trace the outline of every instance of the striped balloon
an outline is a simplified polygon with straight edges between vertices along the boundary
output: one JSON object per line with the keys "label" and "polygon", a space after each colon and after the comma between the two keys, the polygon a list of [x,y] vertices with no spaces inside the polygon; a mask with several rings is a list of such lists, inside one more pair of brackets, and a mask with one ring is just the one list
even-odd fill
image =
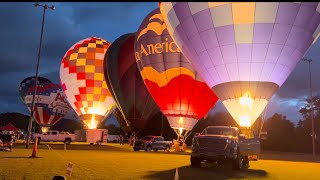
{"label": "striped balloon", "polygon": [[[35,85],[35,78],[36,80],[35,76],[33,76],[31,77],[25,78],[20,84],[19,88],[19,92],[21,100],[25,103],[25,101],[24,101],[27,91],[31,86]],[[37,84],[51,83],[52,82],[48,79],[43,77],[38,77],[38,81]]]}
{"label": "striped balloon", "polygon": [[[37,91],[35,96],[34,117],[37,123],[41,126],[49,127],[54,125],[55,124],[71,110],[71,109],[65,98],[62,90],[60,85],[51,83],[41,83],[37,85]],[[25,102],[29,110],[30,112],[32,107],[32,102],[35,86],[36,85],[33,85],[26,91]]]}
{"label": "striped balloon", "polygon": [[251,126],[264,109],[272,96],[285,81],[312,43],[319,37],[320,7],[318,2],[304,2],[300,3],[292,2],[206,2],[199,3],[189,2],[173,3],[169,2],[161,2],[160,9],[169,32],[182,52],[193,65],[212,89],[216,93],[235,120],[242,126]]}

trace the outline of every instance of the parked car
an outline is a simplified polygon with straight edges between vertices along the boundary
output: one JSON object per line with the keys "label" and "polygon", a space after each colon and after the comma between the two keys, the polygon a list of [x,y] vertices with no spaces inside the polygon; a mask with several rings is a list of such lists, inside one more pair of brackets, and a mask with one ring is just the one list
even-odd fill
{"label": "parked car", "polygon": [[0,150],[8,151],[12,151],[12,147],[14,142],[14,139],[12,135],[6,134],[0,134]]}
{"label": "parked car", "polygon": [[[192,144],[191,163],[192,167],[200,167],[202,161],[209,162],[216,162],[219,164],[223,164],[226,162],[231,162],[233,169],[239,170],[240,169],[249,168],[249,156],[254,155],[258,155],[260,152],[260,142],[258,138],[246,138],[247,135],[241,134],[240,130],[236,127],[220,126],[209,126],[204,129],[201,133],[197,133],[193,139]],[[253,130],[248,129],[244,131],[248,134]]]}
{"label": "parked car", "polygon": [[75,134],[71,134],[68,132],[61,132],[53,130],[50,130],[41,134],[40,133],[36,133],[32,135],[32,138],[35,142],[35,138],[38,137],[38,143],[42,142],[40,141],[47,142],[63,142],[67,144],[71,144],[70,143],[75,141],[76,139],[76,138]]}
{"label": "parked car", "polygon": [[164,141],[164,138],[161,136],[146,136],[139,140],[136,140],[133,148],[135,152],[136,151],[142,150],[149,151],[153,150],[156,151],[160,150],[169,151],[170,147],[171,149],[172,142],[170,141]]}

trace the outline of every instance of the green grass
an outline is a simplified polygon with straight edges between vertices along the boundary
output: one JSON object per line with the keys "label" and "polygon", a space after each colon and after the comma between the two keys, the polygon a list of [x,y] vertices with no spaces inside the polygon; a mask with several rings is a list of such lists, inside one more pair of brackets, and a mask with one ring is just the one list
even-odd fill
{"label": "green grass", "polygon": [[[129,145],[125,145],[111,144],[99,146],[95,145],[93,146],[83,143],[72,144],[67,146],[67,151],[63,150],[63,144],[59,143],[49,143],[50,149],[44,144],[40,144],[37,154],[39,158],[33,159],[27,158],[32,154],[32,149],[24,149],[24,145],[17,145],[12,152],[0,152],[0,179],[28,179],[32,180],[45,179],[51,179],[55,175],[66,175],[66,169],[69,162],[74,164],[72,176],[66,179],[137,179],[173,179],[177,167],[179,171],[180,180],[189,179],[272,179],[320,179],[320,163],[302,162],[303,159],[308,159],[298,154],[290,155],[282,153],[262,156],[263,160],[255,161],[250,162],[250,169],[243,171],[233,171],[228,167],[219,167],[212,165],[205,165],[200,169],[191,168],[189,160],[191,153],[142,152],[134,152]],[[297,162],[294,157],[301,157]],[[264,160],[268,158],[274,160]],[[276,160],[278,159],[286,159],[284,160]]]}

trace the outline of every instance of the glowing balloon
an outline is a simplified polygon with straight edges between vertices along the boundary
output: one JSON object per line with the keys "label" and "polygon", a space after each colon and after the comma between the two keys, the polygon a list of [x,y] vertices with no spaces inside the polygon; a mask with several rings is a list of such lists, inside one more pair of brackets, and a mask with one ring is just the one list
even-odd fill
{"label": "glowing balloon", "polygon": [[281,2],[223,2],[182,3],[161,2],[160,9],[169,32],[184,54],[208,84],[221,100],[230,113],[240,126],[251,126],[264,109],[272,96],[286,80],[289,75],[303,56],[317,35],[314,30],[318,27],[318,33],[319,31],[320,14],[319,16],[320,7],[318,2],[307,3]]}
{"label": "glowing balloon", "polygon": [[[55,84],[51,83],[39,83],[37,86],[37,91],[35,96],[34,117],[37,123],[41,126],[48,127],[52,126],[56,123],[70,111],[71,109],[64,96],[61,88],[60,85]],[[34,93],[35,85],[32,86],[27,89],[24,103],[25,102],[30,112],[31,112],[33,95]]]}
{"label": "glowing balloon", "polygon": [[[26,92],[31,86],[35,85],[35,76],[33,76],[31,77],[25,78],[20,84],[19,89],[19,93],[22,101],[25,103],[24,98],[25,100]],[[38,77],[38,81],[37,84],[50,83],[52,82],[46,78],[42,77]]]}
{"label": "glowing balloon", "polygon": [[210,89],[201,79],[192,66],[183,55],[170,36],[164,23],[159,9],[156,9],[149,14],[143,21],[136,34],[135,45],[135,54],[137,63],[142,77],[150,93],[164,114],[166,115],[171,127],[175,130],[177,134],[182,134],[183,129],[185,133],[193,128],[197,121],[207,114],[211,107],[215,104],[218,99],[214,93]]}
{"label": "glowing balloon", "polygon": [[70,104],[87,127],[91,129],[95,129],[100,121],[104,119],[110,112],[115,105],[115,103],[108,89],[104,76],[104,66],[103,68],[105,54],[110,45],[110,43],[100,38],[92,37],[78,42],[71,47],[66,53],[62,60],[60,68],[60,79],[62,88]]}
{"label": "glowing balloon", "polygon": [[110,90],[112,95],[117,103],[118,108],[123,115],[126,120],[129,121],[131,127],[136,131],[142,130],[151,117],[160,111],[157,105],[154,101],[147,89],[141,77],[135,58],[134,45],[134,40],[135,36],[132,32],[132,34],[126,34],[120,37],[114,41],[108,50],[105,57],[105,76],[108,86],[113,90]]}

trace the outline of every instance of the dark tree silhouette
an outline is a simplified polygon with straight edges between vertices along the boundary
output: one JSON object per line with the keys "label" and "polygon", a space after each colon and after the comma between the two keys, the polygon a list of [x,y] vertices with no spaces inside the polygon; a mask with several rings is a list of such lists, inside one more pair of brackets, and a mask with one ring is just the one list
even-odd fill
{"label": "dark tree silhouette", "polygon": [[294,124],[289,120],[285,118],[287,117],[280,114],[276,113],[274,115],[265,122],[264,129],[268,132],[268,136],[267,140],[263,141],[262,142],[262,148],[268,150],[291,151],[294,151],[295,146],[294,145],[295,129]]}
{"label": "dark tree silhouette", "polygon": [[61,120],[57,122],[54,126],[49,129],[51,130],[55,130],[68,132],[73,133],[75,132],[75,130],[83,129],[83,123],[77,120],[67,119],[62,118]]}
{"label": "dark tree silhouette", "polygon": [[[4,113],[0,114],[0,126],[3,126],[8,124],[9,123],[13,123],[11,124],[18,128],[27,131],[28,127],[29,119],[30,116],[29,115],[25,115],[21,113],[15,112],[7,112],[9,113]],[[37,123],[33,122],[35,123],[36,132],[38,132],[40,131],[40,127]]]}

